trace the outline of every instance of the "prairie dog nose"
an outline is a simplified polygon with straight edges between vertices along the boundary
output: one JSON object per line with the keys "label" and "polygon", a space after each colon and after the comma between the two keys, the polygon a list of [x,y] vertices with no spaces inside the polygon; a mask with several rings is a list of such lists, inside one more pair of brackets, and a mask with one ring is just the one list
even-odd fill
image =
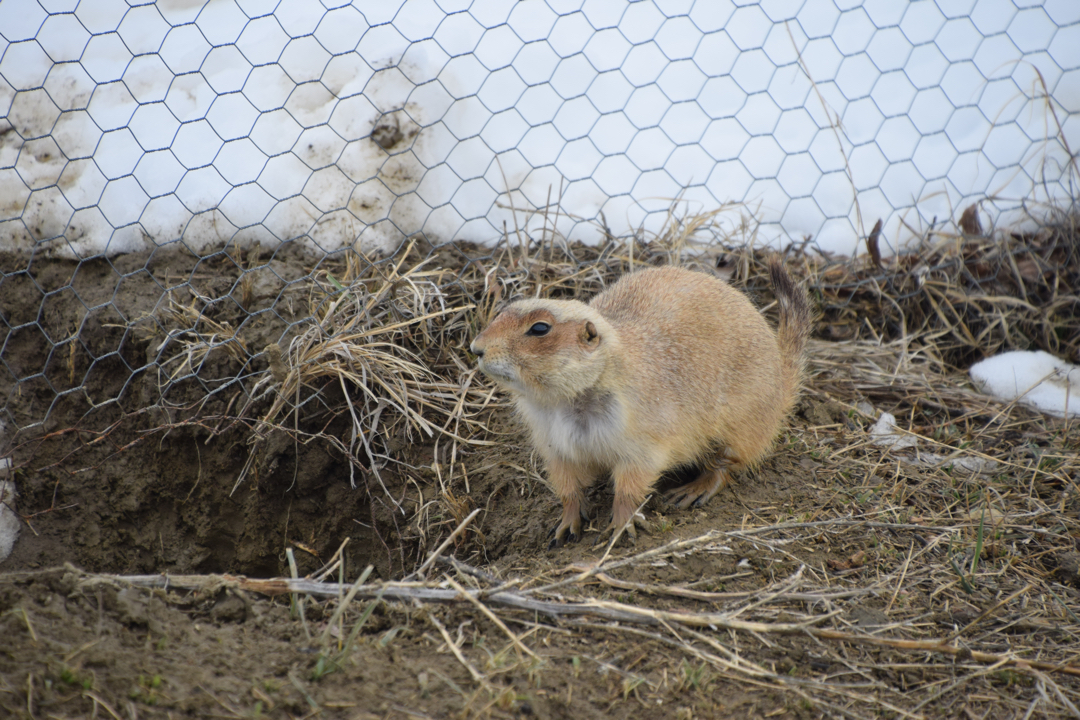
{"label": "prairie dog nose", "polygon": [[478,357],[483,357],[484,351],[482,347],[477,346],[476,339],[470,345],[470,349],[472,353]]}

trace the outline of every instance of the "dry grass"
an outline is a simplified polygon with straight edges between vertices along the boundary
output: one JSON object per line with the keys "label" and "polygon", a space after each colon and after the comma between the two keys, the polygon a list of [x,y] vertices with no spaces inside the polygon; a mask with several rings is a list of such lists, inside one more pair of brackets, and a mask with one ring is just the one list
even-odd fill
{"label": "dry grass", "polygon": [[[932,348],[946,362],[958,368],[1005,349],[1041,349],[1072,360],[1080,359],[1080,253],[1076,215],[1068,214],[1034,232],[1022,234],[1007,232],[971,235],[960,232],[931,232],[915,251],[876,263],[873,254],[851,261],[828,260],[809,264],[811,284],[818,291],[823,311],[824,335],[828,338],[886,340],[909,338]],[[978,231],[977,222],[969,228]]]}
{"label": "dry grass", "polygon": [[209,299],[196,296],[187,304],[182,303],[170,292],[167,305],[162,312],[162,325],[171,328],[160,343],[158,350],[173,342],[180,350],[159,365],[159,385],[164,386],[182,377],[199,373],[208,357],[214,350],[221,349],[232,359],[241,364],[245,363],[249,354],[249,349],[234,327],[227,321],[218,321],[206,315],[199,307],[209,304]]}
{"label": "dry grass", "polygon": [[380,480],[378,468],[390,459],[389,438],[413,441],[418,436],[430,440],[438,434],[455,443],[485,429],[469,412],[484,403],[485,391],[472,387],[473,373],[466,372],[463,381],[455,379],[465,368],[455,354],[439,352],[449,343],[456,343],[475,305],[452,298],[444,287],[454,276],[445,269],[428,269],[432,259],[402,268],[411,251],[408,247],[397,261],[382,267],[350,255],[340,280],[325,269],[312,276],[307,327],[290,341],[287,350],[274,343],[265,349],[270,368],[251,388],[254,399],[272,393],[273,401],[254,429],[253,441],[257,443],[293,416],[293,430],[299,431],[301,408],[312,399],[310,393],[336,384],[344,401],[333,413],[348,412],[350,433],[347,443],[323,432],[317,435],[340,445],[352,462]]}

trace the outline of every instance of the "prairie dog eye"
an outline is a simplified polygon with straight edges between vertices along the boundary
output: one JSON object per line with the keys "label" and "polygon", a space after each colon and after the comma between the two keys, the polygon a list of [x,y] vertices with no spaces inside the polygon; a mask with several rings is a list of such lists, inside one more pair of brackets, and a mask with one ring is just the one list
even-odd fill
{"label": "prairie dog eye", "polygon": [[526,331],[526,335],[531,336],[544,336],[550,331],[551,325],[544,322],[536,322]]}

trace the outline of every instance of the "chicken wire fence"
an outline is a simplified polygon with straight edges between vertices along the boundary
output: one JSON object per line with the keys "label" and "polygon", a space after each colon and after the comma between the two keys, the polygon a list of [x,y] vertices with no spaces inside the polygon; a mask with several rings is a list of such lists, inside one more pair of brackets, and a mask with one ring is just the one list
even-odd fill
{"label": "chicken wire fence", "polygon": [[[594,243],[608,235],[649,237],[668,220],[672,205],[703,212],[726,208],[713,220],[750,240],[775,243],[810,238],[825,250],[849,252],[864,242],[875,219],[883,219],[881,244],[894,247],[957,218],[974,201],[991,223],[1070,196],[1080,119],[1080,4],[1072,0],[949,0],[596,1],[520,0],[380,2],[193,0],[1,0],[0,10],[0,277],[0,389],[8,431],[50,430],[49,417],[67,399],[93,409],[115,403],[142,372],[198,381],[206,393],[221,389],[201,376],[210,353],[167,367],[171,345],[186,331],[230,352],[246,372],[262,350],[239,341],[254,326],[283,341],[333,297],[311,306],[295,291],[338,284],[328,262],[376,262],[402,243],[419,239],[438,267],[440,244],[457,239],[492,245],[512,232]],[[152,326],[145,352],[131,350],[146,325]],[[238,325],[214,317],[228,307]]]}

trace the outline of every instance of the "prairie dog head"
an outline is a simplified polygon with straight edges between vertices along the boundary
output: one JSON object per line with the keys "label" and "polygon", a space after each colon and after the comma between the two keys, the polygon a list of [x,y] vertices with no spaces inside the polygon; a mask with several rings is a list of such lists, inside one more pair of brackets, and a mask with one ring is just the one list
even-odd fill
{"label": "prairie dog head", "polygon": [[549,404],[572,398],[596,385],[607,364],[607,360],[618,339],[613,328],[597,311],[581,302],[533,299],[515,302],[502,311],[471,343],[471,351],[478,356],[479,369],[500,385],[515,393],[542,404]]}

